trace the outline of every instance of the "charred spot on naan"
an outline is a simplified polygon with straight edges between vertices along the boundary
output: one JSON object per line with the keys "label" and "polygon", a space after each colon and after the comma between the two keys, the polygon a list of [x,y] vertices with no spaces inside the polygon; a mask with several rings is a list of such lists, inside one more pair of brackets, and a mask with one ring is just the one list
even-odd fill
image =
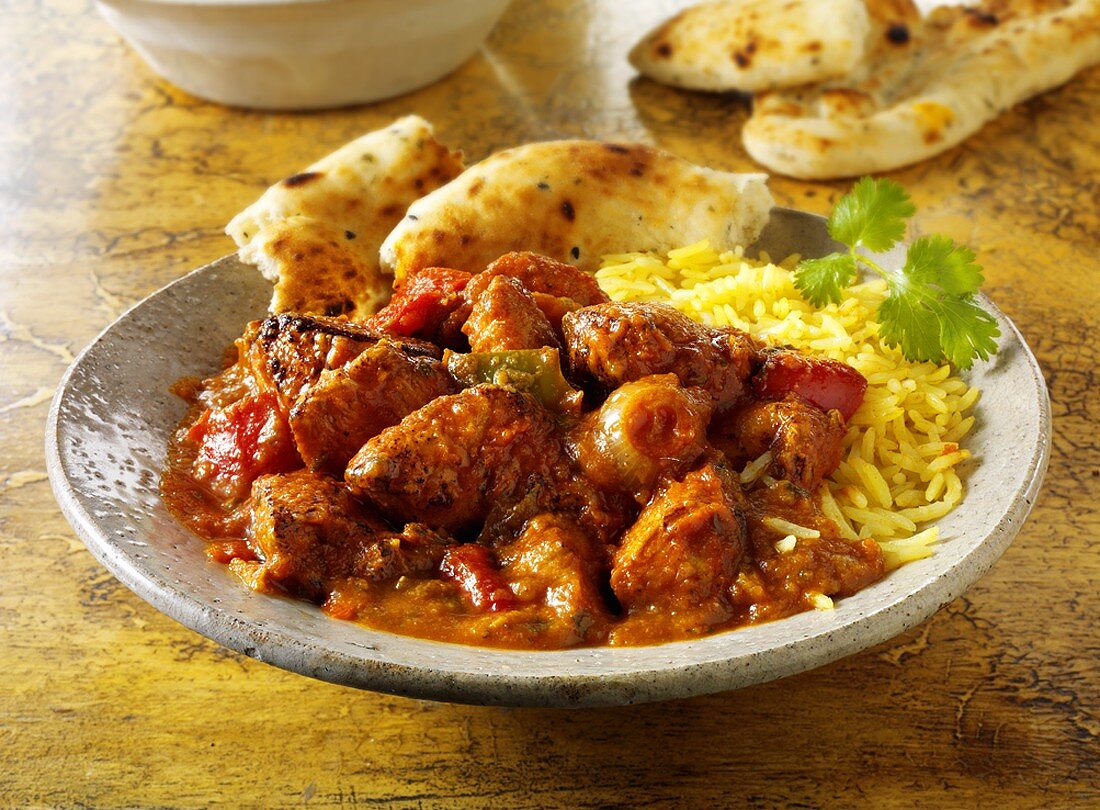
{"label": "charred spot on naan", "polygon": [[946,129],[955,121],[955,115],[952,109],[942,104],[929,101],[915,103],[912,109],[922,133],[922,137],[925,143],[931,144],[943,139]]}
{"label": "charred spot on naan", "polygon": [[901,23],[897,23],[889,26],[886,31],[886,37],[887,41],[895,45],[905,45],[909,43],[911,39],[910,28],[906,25]]}

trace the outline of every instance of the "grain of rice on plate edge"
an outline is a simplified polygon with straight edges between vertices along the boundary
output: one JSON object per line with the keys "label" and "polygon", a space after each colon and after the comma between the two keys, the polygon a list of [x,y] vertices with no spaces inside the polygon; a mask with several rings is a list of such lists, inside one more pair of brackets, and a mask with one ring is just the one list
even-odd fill
{"label": "grain of rice on plate edge", "polygon": [[[694,319],[713,325],[737,327],[772,345],[789,345],[850,364],[868,379],[865,401],[849,422],[841,465],[818,491],[823,511],[849,540],[872,538],[880,544],[888,570],[931,555],[939,534],[936,526],[920,531],[920,525],[943,517],[961,501],[964,488],[956,467],[971,455],[959,445],[976,421],[969,413],[979,398],[979,391],[952,373],[950,366],[906,361],[899,350],[882,345],[874,313],[887,296],[885,281],[874,280],[846,289],[842,302],[819,308],[804,300],[794,285],[793,270],[801,257],[793,255],[776,264],[763,252],[758,259],[745,258],[741,247],[719,253],[706,241],[669,251],[666,257],[648,252],[605,255],[595,277],[607,294],[616,301],[667,302]],[[765,476],[771,460],[768,453],[747,465],[740,478],[747,485]],[[798,538],[789,534],[777,548],[793,548]]]}

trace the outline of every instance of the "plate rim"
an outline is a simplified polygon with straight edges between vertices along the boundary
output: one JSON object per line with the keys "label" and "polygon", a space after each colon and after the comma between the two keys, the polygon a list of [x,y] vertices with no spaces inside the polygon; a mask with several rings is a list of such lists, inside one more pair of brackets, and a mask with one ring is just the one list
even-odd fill
{"label": "plate rim", "polygon": [[[1048,467],[1052,442],[1051,402],[1041,367],[1016,325],[983,293],[979,298],[1009,330],[1039,393],[1039,439],[1027,462],[1025,475],[1008,508],[962,558],[916,590],[901,595],[831,630],[793,637],[789,643],[756,652],[743,659],[719,658],[604,674],[558,672],[513,674],[457,668],[442,670],[397,661],[360,658],[329,649],[327,659],[304,639],[245,619],[210,604],[185,589],[175,590],[143,571],[97,524],[77,498],[77,489],[67,472],[61,446],[61,410],[75,372],[117,326],[133,317],[136,311],[197,275],[238,260],[231,253],[175,279],[134,304],[102,330],[75,358],[60,380],[51,403],[45,434],[47,474],[61,511],[94,558],[140,598],[180,624],[231,649],[275,666],[336,684],[416,698],[485,705],[573,707],[623,705],[686,697],[740,688],[810,670],[888,640],[922,622],[967,591],[1002,556],[1030,515]],[[501,650],[425,640],[374,630],[370,631],[445,649],[478,650],[491,657],[577,655],[616,648],[601,647],[549,652]],[[811,654],[783,656],[784,663],[768,667],[753,664],[777,651],[817,646]],[[744,631],[736,629],[695,640],[634,649],[667,649],[673,659],[677,648]],[[771,216],[809,218],[825,221],[823,216],[776,206]],[[790,622],[801,614],[777,621]]]}

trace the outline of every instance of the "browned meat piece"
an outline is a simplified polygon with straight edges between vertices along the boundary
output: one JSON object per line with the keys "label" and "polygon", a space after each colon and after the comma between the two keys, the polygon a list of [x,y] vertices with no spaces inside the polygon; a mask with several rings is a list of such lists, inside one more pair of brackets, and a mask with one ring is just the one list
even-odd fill
{"label": "browned meat piece", "polygon": [[440,330],[446,345],[454,345],[453,332],[467,322],[473,304],[497,277],[503,276],[517,280],[531,296],[550,324],[556,336],[560,339],[562,318],[567,313],[583,306],[606,302],[610,300],[591,275],[574,267],[537,254],[526,252],[513,252],[502,256],[472,278],[465,290],[466,303],[449,315]]}
{"label": "browned meat piece", "polygon": [[629,613],[644,613],[655,609],[682,632],[701,631],[728,618],[730,614],[727,592],[734,580],[746,546],[746,524],[743,495],[731,472],[717,461],[709,461],[658,492],[643,509],[634,525],[628,529],[616,554],[611,574],[611,585],[621,604]]}
{"label": "browned meat piece", "polygon": [[517,539],[529,521],[540,514],[551,513],[570,520],[580,526],[605,549],[604,558],[609,559],[611,544],[616,543],[623,530],[631,523],[638,507],[631,497],[599,487],[563,459],[563,463],[555,468],[553,480],[529,481],[524,493],[518,493],[510,500],[494,504],[486,515],[479,541],[495,547],[506,545]]}
{"label": "browned meat piece", "polygon": [[531,295],[518,280],[505,276],[495,276],[472,301],[471,312],[461,331],[468,337],[472,352],[488,352],[560,346],[549,322]]}
{"label": "browned meat piece", "polygon": [[780,401],[755,402],[712,422],[711,442],[725,454],[732,465],[739,467],[768,451],[772,453],[771,473],[810,491],[816,490],[821,481],[835,470],[842,457],[842,445],[846,432],[844,421],[837,410],[826,413],[796,397],[792,396]]}
{"label": "browned meat piece", "polygon": [[412,524],[399,534],[389,531],[381,519],[359,506],[338,482],[324,475],[302,470],[290,474],[263,476],[253,483],[251,542],[262,561],[251,582],[256,589],[284,591],[321,602],[337,581],[349,578],[380,580],[433,569],[442,556],[445,539],[421,526]]}
{"label": "browned meat piece", "polygon": [[[269,317],[250,324],[239,344],[261,386],[278,391],[288,409],[305,387],[316,381],[324,370],[341,367],[387,335],[341,319],[289,314],[283,314]],[[441,352],[439,348],[430,343],[413,339],[398,339],[398,345],[409,355],[439,358]]]}
{"label": "browned meat piece", "polygon": [[[853,594],[883,577],[885,569],[881,548],[873,540],[849,541],[840,537],[834,524],[822,515],[808,492],[784,481],[774,486],[756,488],[749,493],[748,516],[754,566],[746,566],[731,592],[731,598],[737,606],[751,607],[754,622],[776,618],[810,607],[805,601],[808,594],[822,594],[841,597]],[[768,517],[781,519],[820,532],[820,537],[798,539],[793,549],[778,553],[774,545],[786,535],[764,522]]]}
{"label": "browned meat piece", "polygon": [[316,382],[302,393],[290,414],[290,426],[300,455],[310,469],[327,471],[341,477],[348,462],[366,441],[438,396],[453,392],[456,388],[453,380],[441,363],[433,358],[408,354],[394,342],[382,340],[364,351],[342,368],[325,370]]}
{"label": "browned meat piece", "polygon": [[703,453],[707,443],[707,426],[713,407],[710,396],[701,388],[683,388],[674,374],[648,376],[617,388],[598,409],[587,414],[569,434],[568,444],[571,456],[588,477],[602,488],[628,493],[643,504],[648,500],[659,477],[668,474],[678,474],[693,464]]}
{"label": "browned meat piece", "polygon": [[419,520],[432,527],[457,528],[483,520],[493,506],[521,496],[533,481],[548,480],[563,456],[554,418],[529,395],[496,385],[482,385],[436,399],[367,442],[349,464],[344,477],[352,492],[379,505],[389,515],[406,521]]}
{"label": "browned meat piece", "polygon": [[604,303],[610,300],[600,287],[593,276],[573,266],[556,261],[548,257],[528,252],[512,252],[502,256],[488,266],[484,272],[475,276],[471,283],[476,288],[495,276],[508,276],[520,281],[527,290],[559,298],[571,299],[582,306]]}
{"label": "browned meat piece", "polygon": [[351,577],[373,581],[391,580],[410,574],[422,574],[437,569],[448,546],[453,540],[418,523],[409,523],[399,533],[388,531],[375,534],[370,543],[362,547],[354,557],[349,573]]}
{"label": "browned meat piece", "polygon": [[712,328],[698,323],[669,306],[644,303],[608,303],[583,308],[567,314],[563,321],[563,329],[572,368],[577,372],[585,372],[610,389],[652,374],[675,373],[682,385],[704,388],[714,399],[718,410],[728,409],[742,399],[758,353],[758,347],[750,336],[737,330]]}
{"label": "browned meat piece", "polygon": [[532,295],[537,305],[549,322],[560,345],[564,345],[564,337],[562,327],[562,322],[565,315],[582,307],[583,306],[572,298],[558,297],[534,291]]}
{"label": "browned meat piece", "polygon": [[603,561],[602,550],[597,548],[582,529],[571,521],[552,514],[541,514],[527,522],[521,537],[498,553],[503,575],[512,585],[512,590],[521,601],[548,607],[557,619],[550,631],[556,636],[556,646],[569,646],[582,642],[595,642],[605,637],[610,617],[598,585]]}
{"label": "browned meat piece", "polygon": [[356,554],[371,542],[372,535],[387,528],[380,519],[359,509],[339,483],[329,477],[304,471],[259,477],[253,484],[251,537],[253,546],[263,561],[254,583],[263,589],[280,589],[315,600],[323,599],[327,592],[327,583],[337,576],[346,575]]}

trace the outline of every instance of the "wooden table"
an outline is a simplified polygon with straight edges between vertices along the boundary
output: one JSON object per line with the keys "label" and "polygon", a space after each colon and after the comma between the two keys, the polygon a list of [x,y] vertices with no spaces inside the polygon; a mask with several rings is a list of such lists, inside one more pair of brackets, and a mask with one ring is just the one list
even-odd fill
{"label": "wooden table", "polygon": [[[817,671],[737,692],[666,704],[602,711],[503,710],[427,703],[352,691],[284,672],[228,651],[171,621],[128,592],[87,554],[58,511],[45,478],[42,436],[50,395],[73,355],[127,306],[190,269],[230,251],[223,224],[271,183],[352,137],[410,111],[434,120],[441,136],[476,159],[499,147],[559,136],[638,138],[724,170],[753,168],[738,141],[748,104],[738,98],[685,94],[637,79],[623,57],[633,39],[674,5],[667,2],[517,0],[481,54],[435,87],[378,105],[310,115],[265,114],[225,109],[188,96],[153,76],[83,1],[18,0],[6,5],[0,39],[0,725],[0,804],[58,806],[328,806],[355,804],[590,807],[616,804],[796,806],[1082,806],[1099,801],[1100,672],[1096,596],[1100,583],[1099,377],[1100,247],[1100,69],[1013,110],[961,146],[917,167],[892,173],[916,198],[918,232],[941,231],[979,248],[992,297],[1020,327],[1046,371],[1054,404],[1055,438],[1048,480],[1029,523],[1000,563],[968,594],[910,633]],[[824,213],[846,186],[775,180],[778,202]]]}

